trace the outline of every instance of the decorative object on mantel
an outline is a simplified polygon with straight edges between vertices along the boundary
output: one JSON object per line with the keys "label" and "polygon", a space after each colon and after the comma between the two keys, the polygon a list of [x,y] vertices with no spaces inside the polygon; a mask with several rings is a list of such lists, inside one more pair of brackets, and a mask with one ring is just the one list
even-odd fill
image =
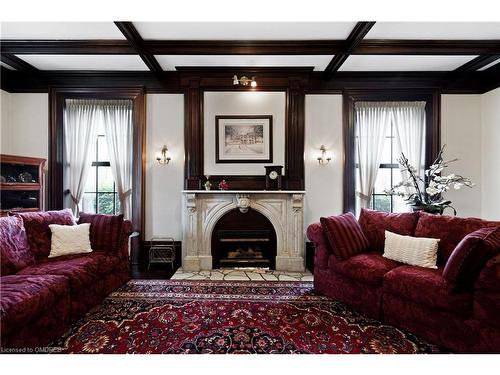
{"label": "decorative object on mantel", "polygon": [[215,116],[216,146],[216,163],[272,163],[273,159],[272,115],[220,115]]}
{"label": "decorative object on mantel", "polygon": [[282,188],[282,166],[265,166],[266,174],[266,178],[265,189],[268,190],[281,190]]}
{"label": "decorative object on mantel", "polygon": [[209,179],[211,178],[209,177],[211,176],[207,175],[205,176],[206,180],[206,183],[205,181],[204,186],[205,190],[210,191],[212,186],[212,184]]}
{"label": "decorative object on mantel", "polygon": [[166,145],[164,145],[161,151],[161,155],[157,155],[156,159],[159,164],[162,165],[167,165],[171,161],[171,157],[168,149]]}
{"label": "decorative object on mantel", "polygon": [[250,78],[243,76],[240,78],[237,77],[237,75],[234,75],[233,78],[233,85],[236,86],[240,85],[244,86],[248,86],[249,85],[252,87],[256,87],[257,85],[257,83],[254,76],[253,76]]}
{"label": "decorative object on mantel", "polygon": [[[437,157],[430,167],[426,169],[424,178],[418,175],[417,169],[412,166],[403,153],[398,160],[402,171],[406,175],[401,182],[389,190],[385,191],[385,194],[401,196],[412,207],[413,211],[424,211],[429,213],[440,214],[447,208],[451,208],[455,216],[457,212],[455,208],[451,206],[452,202],[443,198],[442,194],[452,188],[458,190],[465,186],[471,188],[475,185],[470,179],[460,175],[452,174],[441,176],[442,171],[452,163],[458,160],[457,158],[447,161],[443,160],[443,152],[446,145],[443,145]],[[423,184],[424,189],[419,188]]]}
{"label": "decorative object on mantel", "polygon": [[218,186],[219,190],[227,190],[229,189],[229,185],[225,180],[224,178],[223,180],[219,182]]}
{"label": "decorative object on mantel", "polygon": [[327,154],[326,149],[324,145],[321,145],[320,149],[321,155],[317,157],[317,159],[320,165],[326,165],[331,161],[331,157],[328,155]]}

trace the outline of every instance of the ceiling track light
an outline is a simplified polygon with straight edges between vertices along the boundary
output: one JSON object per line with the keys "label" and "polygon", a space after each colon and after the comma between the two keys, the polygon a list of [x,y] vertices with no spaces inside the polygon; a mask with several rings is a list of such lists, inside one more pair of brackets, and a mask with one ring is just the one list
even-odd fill
{"label": "ceiling track light", "polygon": [[257,83],[254,77],[249,78],[245,76],[241,76],[239,79],[237,75],[234,75],[233,78],[233,84],[234,86],[238,86],[238,85],[256,87],[257,85]]}

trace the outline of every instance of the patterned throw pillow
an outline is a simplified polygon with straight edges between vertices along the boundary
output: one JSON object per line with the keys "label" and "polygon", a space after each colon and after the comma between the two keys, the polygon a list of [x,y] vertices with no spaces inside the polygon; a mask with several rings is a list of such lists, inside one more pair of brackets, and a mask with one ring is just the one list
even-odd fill
{"label": "patterned throw pillow", "polygon": [[114,252],[119,250],[120,241],[123,223],[123,215],[114,215],[94,214],[80,213],[80,215],[78,223],[91,223],[90,232],[90,241],[93,250],[98,251]]}
{"label": "patterned throw pillow", "polygon": [[384,257],[392,260],[407,264],[429,268],[437,269],[437,254],[439,239],[405,236],[385,231],[385,238]]}
{"label": "patterned throw pillow", "polygon": [[49,227],[52,233],[51,244],[51,251],[48,257],[51,258],[66,255],[71,255],[75,254],[88,253],[92,252],[90,241],[90,224],[88,223],[71,226],[52,224]]}
{"label": "patterned throw pillow", "polygon": [[1,265],[0,274],[4,276],[13,274],[35,262],[33,255],[30,251],[26,232],[23,224],[23,220],[19,217],[13,216],[11,217],[4,217],[0,218],[0,255]]}
{"label": "patterned throw pillow", "polygon": [[38,260],[48,257],[51,247],[51,232],[49,228],[49,224],[70,225],[75,225],[75,221],[71,209],[62,209],[64,210],[52,211],[45,211],[21,213],[15,214],[23,219],[24,225],[26,232],[30,249],[34,256]]}
{"label": "patterned throw pillow", "polygon": [[500,253],[500,227],[492,227],[490,228],[483,228],[475,231],[464,237],[460,243],[456,246],[447,262],[443,272],[443,277],[451,287],[471,288],[485,264],[489,259]]}
{"label": "patterned throw pillow", "polygon": [[352,213],[347,213],[340,215],[320,218],[321,225],[335,256],[340,259],[344,260],[367,250],[369,246],[369,243],[356,219]]}
{"label": "patterned throw pillow", "polygon": [[359,223],[364,233],[370,244],[371,250],[382,252],[384,248],[385,236],[385,232],[386,230],[397,234],[409,236],[414,236],[419,216],[419,212],[397,213],[391,213],[367,209],[362,208],[359,219]]}

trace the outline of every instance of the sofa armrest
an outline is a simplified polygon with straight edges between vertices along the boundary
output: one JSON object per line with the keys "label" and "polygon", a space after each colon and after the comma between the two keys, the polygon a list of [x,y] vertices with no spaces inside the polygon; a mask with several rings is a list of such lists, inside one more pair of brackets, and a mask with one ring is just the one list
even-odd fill
{"label": "sofa armrest", "polygon": [[325,237],[322,227],[320,223],[314,223],[309,225],[307,229],[307,236],[310,241],[315,245],[314,260],[314,264],[315,268],[322,269],[328,268],[328,260],[331,254],[333,253]]}
{"label": "sofa armrest", "polygon": [[120,241],[119,255],[120,259],[129,259],[130,245],[130,236],[134,233],[133,228],[131,221],[127,220],[124,220],[123,223],[121,236]]}
{"label": "sofa armrest", "polygon": [[481,271],[475,283],[474,288],[475,290],[496,292],[500,292],[500,254],[488,260],[487,264],[485,266]]}

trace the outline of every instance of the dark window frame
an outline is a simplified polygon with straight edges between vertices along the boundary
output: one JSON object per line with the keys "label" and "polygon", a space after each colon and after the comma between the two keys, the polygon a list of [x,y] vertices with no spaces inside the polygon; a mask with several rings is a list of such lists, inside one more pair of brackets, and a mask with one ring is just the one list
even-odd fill
{"label": "dark window frame", "polygon": [[441,99],[439,89],[432,88],[426,89],[409,88],[405,89],[388,89],[344,90],[343,95],[343,155],[344,165],[343,176],[344,180],[343,199],[343,212],[355,212],[355,145],[354,106],[357,101],[426,101],[425,160],[426,169],[436,157],[439,151],[441,142],[440,135],[441,131],[440,120],[440,105]]}

